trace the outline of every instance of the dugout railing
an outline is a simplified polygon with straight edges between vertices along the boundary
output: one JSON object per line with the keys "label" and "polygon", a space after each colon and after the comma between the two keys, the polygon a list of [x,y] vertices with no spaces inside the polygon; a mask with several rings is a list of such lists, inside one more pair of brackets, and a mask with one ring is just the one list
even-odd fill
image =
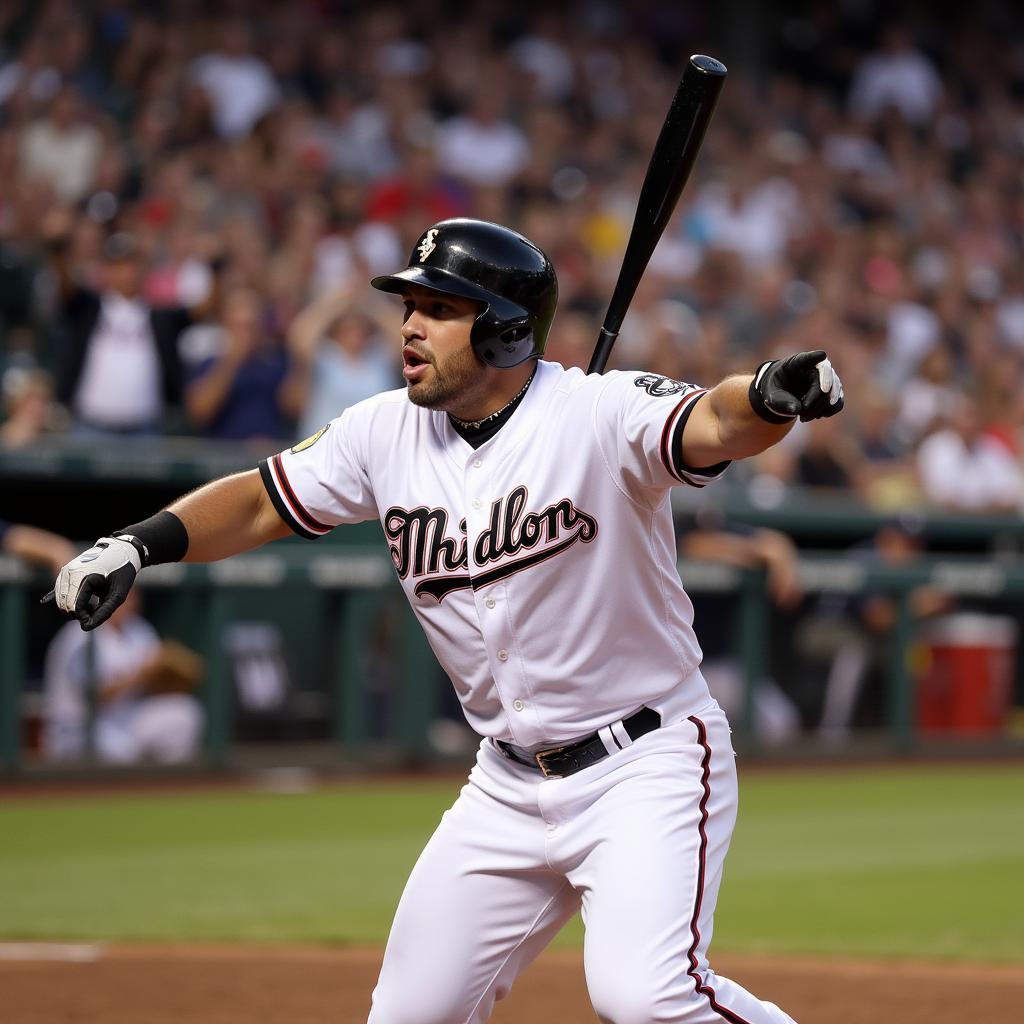
{"label": "dugout railing", "polygon": [[[368,745],[368,700],[361,661],[372,622],[386,601],[404,610],[394,652],[398,684],[391,742],[405,760],[429,759],[428,726],[436,713],[438,688],[425,682],[437,668],[424,636],[399,594],[390,560],[380,549],[334,548],[321,553],[302,546],[282,546],[208,565],[174,564],[149,568],[139,581],[145,591],[162,592],[190,605],[202,628],[190,640],[206,659],[207,670],[201,696],[206,710],[205,757],[211,767],[225,764],[231,748],[231,684],[223,635],[241,595],[260,593],[268,606],[313,593],[324,604],[330,650],[324,668],[331,697],[331,735],[349,757],[358,758]],[[1019,604],[1024,591],[1024,564],[1017,560],[924,556],[910,565],[889,567],[846,556],[804,553],[799,560],[800,579],[806,594],[855,595],[868,592],[892,595],[898,612],[887,638],[886,728],[892,750],[906,751],[915,747],[914,682],[908,658],[914,628],[907,595],[927,583],[960,600]],[[735,725],[744,743],[754,745],[753,714],[754,690],[773,643],[772,612],[764,572],[684,559],[678,568],[691,594],[727,594],[735,596],[735,647],[746,682],[746,714]],[[26,626],[29,601],[37,601],[46,581],[14,559],[0,557],[0,759],[8,775],[22,768],[21,701],[26,671]]]}

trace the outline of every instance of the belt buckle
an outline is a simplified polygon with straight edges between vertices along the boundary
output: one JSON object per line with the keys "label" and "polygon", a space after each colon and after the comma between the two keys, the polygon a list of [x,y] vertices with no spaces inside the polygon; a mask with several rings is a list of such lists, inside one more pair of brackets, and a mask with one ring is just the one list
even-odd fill
{"label": "belt buckle", "polygon": [[544,763],[543,758],[552,755],[560,753],[567,749],[565,745],[559,747],[551,748],[537,752],[533,755],[539,769],[545,778],[561,777],[547,767]]}

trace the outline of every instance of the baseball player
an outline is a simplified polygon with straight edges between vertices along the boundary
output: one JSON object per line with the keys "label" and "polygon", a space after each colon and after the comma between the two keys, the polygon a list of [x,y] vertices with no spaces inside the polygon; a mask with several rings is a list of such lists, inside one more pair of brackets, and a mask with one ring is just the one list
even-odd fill
{"label": "baseball player", "polygon": [[737,808],[737,785],[728,724],[701,677],[691,604],[678,578],[669,492],[676,485],[701,487],[722,475],[731,460],[753,455],[778,441],[795,421],[833,415],[843,407],[842,384],[821,350],[764,363],[753,376],[730,377],[709,390],[648,373],[592,375],[541,360],[557,300],[556,274],[543,251],[507,227],[455,218],[425,230],[403,271],[371,282],[405,302],[401,337],[406,387],[354,405],[308,440],[244,473],[209,483],[151,518],[102,539],[60,571],[55,588],[59,607],[93,629],[122,601],[140,568],[160,561],[222,559],[293,532],[314,540],[343,523],[380,519],[400,583],[482,742],[467,783],[420,856],[399,904],[369,1015],[370,1024],[478,1024],[574,912],[583,910],[587,986],[599,1018],[612,1024],[670,1021],[780,1024],[793,1018],[712,971],[707,960],[714,909]]}

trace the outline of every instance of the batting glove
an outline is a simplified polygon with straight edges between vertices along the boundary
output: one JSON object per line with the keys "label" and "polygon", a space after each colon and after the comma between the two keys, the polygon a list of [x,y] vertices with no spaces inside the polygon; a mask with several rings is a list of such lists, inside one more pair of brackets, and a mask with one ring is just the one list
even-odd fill
{"label": "batting glove", "polygon": [[58,607],[79,620],[83,630],[89,631],[102,624],[123,603],[143,563],[144,549],[140,542],[121,537],[102,537],[90,548],[64,566],[59,572],[53,593]]}
{"label": "batting glove", "polygon": [[782,360],[767,361],[759,367],[750,386],[749,395],[751,406],[760,417],[771,423],[781,424],[797,418],[804,422],[815,419],[833,416],[844,407],[843,384],[823,350],[797,353]]}

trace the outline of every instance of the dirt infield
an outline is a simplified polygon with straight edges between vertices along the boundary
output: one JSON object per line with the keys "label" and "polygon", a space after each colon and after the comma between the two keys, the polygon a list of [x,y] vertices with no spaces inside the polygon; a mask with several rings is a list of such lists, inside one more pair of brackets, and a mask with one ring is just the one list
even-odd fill
{"label": "dirt infield", "polygon": [[[357,950],[178,947],[21,946],[0,944],[1,1018],[14,1024],[325,1024],[363,1024],[381,953],[377,950]],[[715,968],[786,1008],[802,1024],[876,1024],[880,1021],[898,1021],[902,1024],[970,1024],[1016,1019],[1024,1002],[1024,968],[721,956]],[[586,995],[579,952],[558,950],[546,953],[520,980],[492,1017],[493,1024],[526,1024],[551,1020],[572,1024],[597,1021]]]}

